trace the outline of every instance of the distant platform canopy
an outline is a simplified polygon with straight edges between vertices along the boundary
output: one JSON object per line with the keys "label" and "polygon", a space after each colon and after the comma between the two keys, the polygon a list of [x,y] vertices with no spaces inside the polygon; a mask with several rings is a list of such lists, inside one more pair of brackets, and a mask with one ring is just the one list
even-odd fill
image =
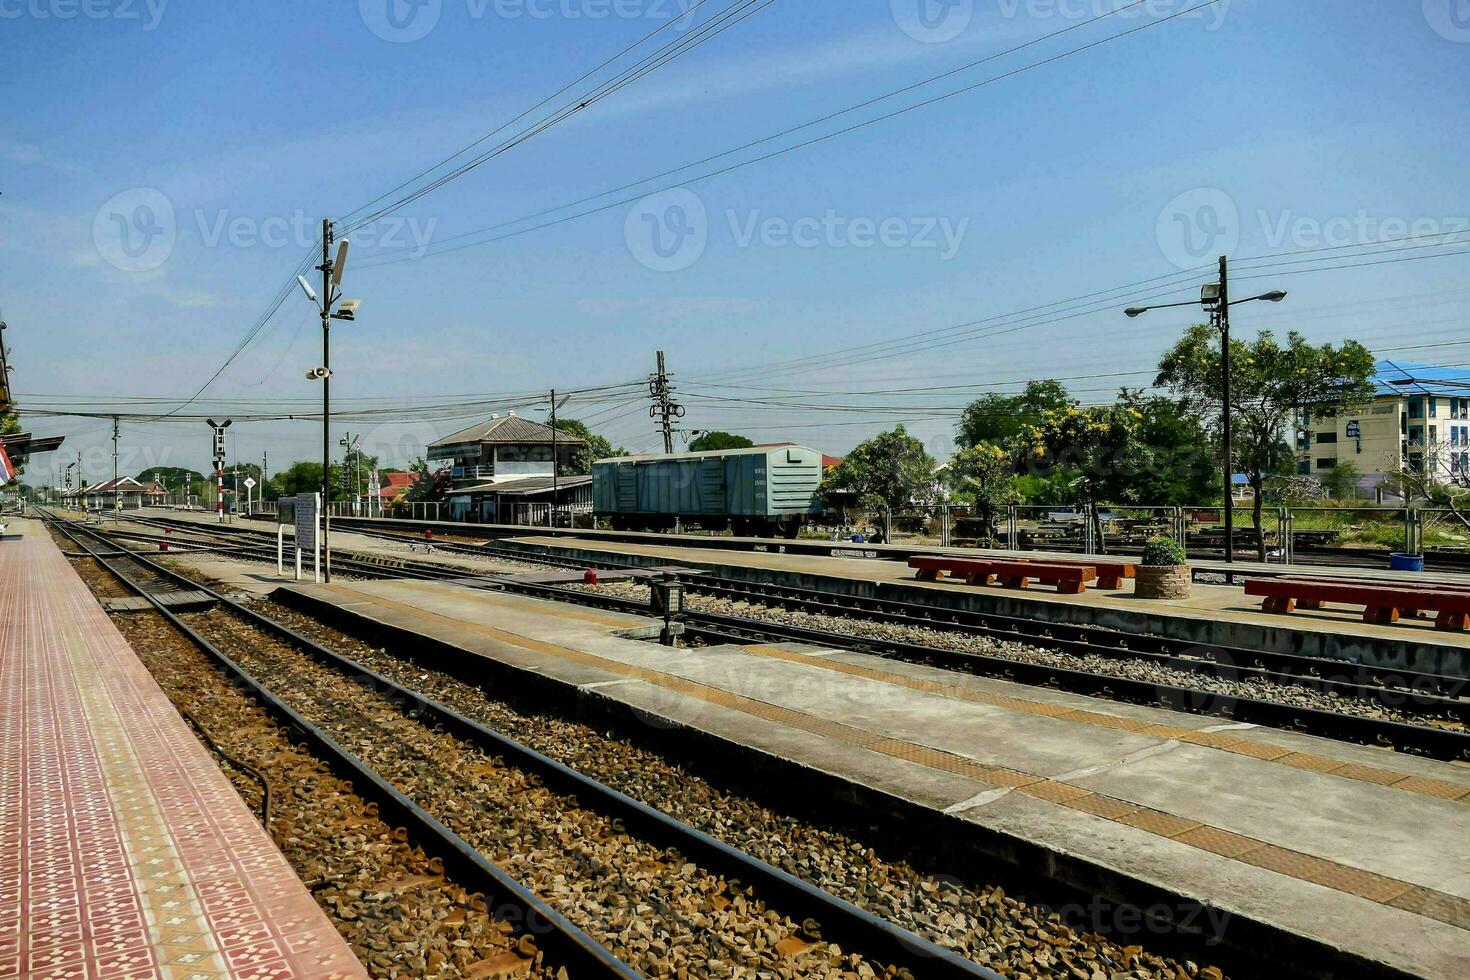
{"label": "distant platform canopy", "polygon": [[0,443],[10,455],[30,455],[54,451],[60,448],[66,437],[62,436],[54,436],[36,437],[29,433],[16,433],[0,437]]}

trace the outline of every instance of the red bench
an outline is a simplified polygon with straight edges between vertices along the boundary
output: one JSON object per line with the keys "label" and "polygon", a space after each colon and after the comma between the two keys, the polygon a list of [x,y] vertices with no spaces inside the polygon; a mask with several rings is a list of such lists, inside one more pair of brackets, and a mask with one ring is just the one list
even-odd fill
{"label": "red bench", "polygon": [[1033,578],[1043,584],[1055,584],[1060,594],[1079,594],[1086,591],[1087,584],[1098,578],[1097,568],[1089,565],[1033,562],[1022,560],[998,559],[977,559],[937,556],[916,556],[909,559],[909,566],[917,570],[916,578],[920,581],[934,582],[946,574],[957,577],[963,576],[969,585],[988,585],[997,579],[1007,587],[1026,588]]}
{"label": "red bench", "polygon": [[1348,582],[1344,580],[1316,580],[1304,578],[1251,579],[1245,583],[1245,595],[1263,598],[1263,612],[1288,614],[1298,608],[1319,610],[1327,602],[1362,606],[1364,622],[1387,625],[1397,622],[1401,616],[1414,616],[1425,610],[1436,612],[1436,629],[1451,631],[1463,631],[1470,627],[1470,592],[1452,587],[1443,589]]}
{"label": "red bench", "polygon": [[1122,589],[1124,580],[1132,580],[1136,578],[1136,568],[1135,564],[1095,561],[1091,559],[1083,561],[1076,561],[1064,559],[1048,559],[1047,564],[1074,565],[1095,568],[1098,578],[1095,588],[1114,590]]}

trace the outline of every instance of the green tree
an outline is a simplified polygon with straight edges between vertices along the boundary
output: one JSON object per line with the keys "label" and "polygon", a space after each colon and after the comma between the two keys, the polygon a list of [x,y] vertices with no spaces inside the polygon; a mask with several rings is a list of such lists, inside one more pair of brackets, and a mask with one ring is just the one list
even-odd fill
{"label": "green tree", "polygon": [[707,430],[690,442],[688,448],[690,452],[707,452],[751,448],[756,444],[746,437],[719,430]]}
{"label": "green tree", "polygon": [[818,492],[825,497],[852,495],[861,505],[881,508],[889,516],[893,510],[913,506],[927,509],[933,505],[937,488],[935,474],[937,465],[920,440],[908,434],[900,424],[894,430],[882,433],[858,445],[839,464],[828,471]]}
{"label": "green tree", "polygon": [[1321,473],[1320,478],[1324,489],[1336,500],[1353,500],[1359,493],[1360,472],[1355,463],[1350,460],[1339,460],[1335,466]]}
{"label": "green tree", "polygon": [[[1233,338],[1229,355],[1233,383],[1229,409],[1233,430],[1233,468],[1243,471],[1254,494],[1253,518],[1258,557],[1264,561],[1267,549],[1261,525],[1266,478],[1291,466],[1293,455],[1285,439],[1293,412],[1299,409],[1325,418],[1356,409],[1373,399],[1374,356],[1358,341],[1347,340],[1339,347],[1331,344],[1313,345],[1296,332],[1289,333],[1284,346],[1267,330],[1250,343]],[[1155,386],[1170,389],[1197,412],[1218,414],[1223,400],[1220,345],[1216,329],[1202,324],[1191,327],[1180,341],[1162,357]]]}
{"label": "green tree", "polygon": [[1012,453],[1004,448],[986,442],[954,453],[948,468],[949,481],[961,502],[967,502],[984,527],[987,544],[994,541],[1000,510],[1018,499],[1016,467]]}
{"label": "green tree", "polygon": [[1017,466],[1025,473],[1063,479],[1068,490],[1067,504],[1091,506],[1095,537],[1101,548],[1103,539],[1100,510],[1103,503],[1138,503],[1140,488],[1138,477],[1148,463],[1140,436],[1144,421],[1140,410],[1122,403],[1111,406],[1080,408],[1073,406],[1050,410],[1017,438]]}
{"label": "green tree", "polygon": [[1185,400],[1159,396],[1146,396],[1140,391],[1123,389],[1118,400],[1122,407],[1136,411],[1140,417],[1137,433],[1139,461],[1131,497],[1139,502],[1154,506],[1200,505],[1220,498],[1218,448],[1207,428]]}
{"label": "green tree", "polygon": [[591,431],[583,422],[575,419],[558,419],[556,425],[557,430],[573,437],[585,440],[587,445],[581,447],[572,455],[569,466],[561,471],[566,475],[585,475],[590,473],[594,461],[611,457],[627,455],[627,450],[621,447],[615,449],[608,439]]}
{"label": "green tree", "polygon": [[956,444],[963,449],[987,443],[999,445],[1014,439],[1049,411],[1075,404],[1063,385],[1054,380],[1036,380],[1028,383],[1020,395],[1009,395],[993,392],[984,395],[966,407],[956,428]]}
{"label": "green tree", "polygon": [[372,471],[378,464],[378,456],[364,453],[358,445],[347,447],[342,463],[334,463],[332,471],[332,496],[334,500],[345,501],[356,499],[358,493],[371,493],[373,489]]}
{"label": "green tree", "polygon": [[432,468],[425,458],[420,457],[409,467],[416,478],[404,494],[406,501],[415,502],[438,501],[447,498],[452,487],[450,472],[447,468]]}
{"label": "green tree", "polygon": [[271,483],[278,496],[292,496],[299,493],[320,492],[322,485],[322,467],[319,462],[309,461],[296,461],[284,470],[279,471],[271,477]]}

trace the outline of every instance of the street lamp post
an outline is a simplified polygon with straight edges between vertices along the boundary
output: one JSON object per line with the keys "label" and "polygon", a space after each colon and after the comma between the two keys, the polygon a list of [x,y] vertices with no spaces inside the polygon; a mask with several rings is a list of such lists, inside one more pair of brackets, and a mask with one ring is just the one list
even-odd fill
{"label": "street lamp post", "polygon": [[329,541],[330,525],[329,504],[331,496],[330,474],[331,468],[330,414],[330,320],[353,321],[362,301],[354,299],[342,299],[340,287],[350,242],[344,238],[339,242],[334,262],[329,249],[333,243],[333,225],[330,219],[322,219],[322,264],[316,268],[322,273],[322,293],[320,300],[304,276],[298,276],[298,283],[309,300],[318,308],[322,325],[322,365],[307,372],[306,379],[322,381],[323,388],[322,431],[323,472],[322,493],[322,524],[323,580],[329,583],[331,570]]}
{"label": "street lamp post", "polygon": [[1152,310],[1199,305],[1210,311],[1214,326],[1221,333],[1222,434],[1223,444],[1222,465],[1225,562],[1233,565],[1234,546],[1233,491],[1233,436],[1230,408],[1232,392],[1229,310],[1231,306],[1256,301],[1282,302],[1289,294],[1278,290],[1234,301],[1229,299],[1228,282],[1228,256],[1221,256],[1219,260],[1219,281],[1202,287],[1200,300],[1143,307],[1128,308],[1124,313],[1132,319]]}

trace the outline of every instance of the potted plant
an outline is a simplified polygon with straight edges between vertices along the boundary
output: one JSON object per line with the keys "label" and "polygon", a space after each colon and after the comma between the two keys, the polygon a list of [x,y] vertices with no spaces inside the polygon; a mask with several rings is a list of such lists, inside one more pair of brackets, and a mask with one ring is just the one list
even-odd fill
{"label": "potted plant", "polygon": [[1184,547],[1171,537],[1157,537],[1149,541],[1145,547],[1141,564],[1136,571],[1135,597],[1147,599],[1181,599],[1190,597],[1192,584],[1192,570],[1188,563]]}

